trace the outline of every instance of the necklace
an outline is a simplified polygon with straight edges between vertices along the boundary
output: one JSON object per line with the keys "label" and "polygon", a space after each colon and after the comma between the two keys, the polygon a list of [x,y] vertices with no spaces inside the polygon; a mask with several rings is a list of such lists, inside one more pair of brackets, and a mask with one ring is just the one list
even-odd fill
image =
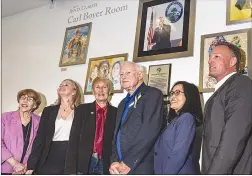
{"label": "necklace", "polygon": [[59,108],[64,110],[62,111],[66,111],[71,108],[69,107],[65,108],[61,107]]}

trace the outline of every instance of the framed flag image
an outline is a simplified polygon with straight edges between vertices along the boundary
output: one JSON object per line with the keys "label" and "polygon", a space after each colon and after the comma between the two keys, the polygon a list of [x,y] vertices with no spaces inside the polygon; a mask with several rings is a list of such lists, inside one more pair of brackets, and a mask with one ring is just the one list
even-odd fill
{"label": "framed flag image", "polygon": [[226,0],[226,23],[227,25],[241,23],[247,22],[251,22],[252,20],[252,0]]}
{"label": "framed flag image", "polygon": [[135,40],[133,59],[134,62],[143,62],[147,61],[160,60],[183,57],[189,56],[193,56],[194,34],[195,14],[195,10],[196,0],[164,0],[160,1],[150,0],[140,0],[139,5],[138,17],[137,24]]}

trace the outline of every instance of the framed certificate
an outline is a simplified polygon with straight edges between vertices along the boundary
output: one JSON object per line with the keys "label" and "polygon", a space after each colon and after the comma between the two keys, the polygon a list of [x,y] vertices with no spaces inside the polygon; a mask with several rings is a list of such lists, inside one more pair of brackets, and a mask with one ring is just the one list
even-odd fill
{"label": "framed certificate", "polygon": [[167,96],[169,91],[170,85],[170,78],[171,68],[171,64],[163,64],[161,65],[153,65],[149,66],[148,82],[148,86],[154,87],[160,89],[165,97],[166,96]]}

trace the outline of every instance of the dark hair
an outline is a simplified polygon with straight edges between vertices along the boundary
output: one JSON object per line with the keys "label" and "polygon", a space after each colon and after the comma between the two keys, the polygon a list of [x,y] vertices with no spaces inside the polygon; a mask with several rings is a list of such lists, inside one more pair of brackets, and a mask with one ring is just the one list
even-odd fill
{"label": "dark hair", "polygon": [[100,69],[103,64],[107,64],[109,69],[110,67],[110,65],[108,61],[107,60],[103,60],[102,63],[101,61],[98,67],[98,70],[100,70]]}
{"label": "dark hair", "polygon": [[189,83],[185,81],[178,81],[173,85],[172,90],[176,85],[180,85],[179,84],[183,86],[184,96],[185,94],[186,100],[184,105],[176,114],[175,111],[172,109],[170,109],[169,116],[169,118],[174,118],[175,115],[179,115],[183,113],[191,113],[194,117],[196,122],[196,126],[200,126],[202,124],[203,116],[201,104],[199,91],[197,87],[193,84]]}
{"label": "dark hair", "polygon": [[224,41],[220,42],[218,42],[215,46],[215,47],[218,46],[227,46],[231,52],[233,56],[237,58],[236,69],[237,72],[239,72],[241,59],[241,51],[240,51],[241,49],[235,45],[231,43]]}

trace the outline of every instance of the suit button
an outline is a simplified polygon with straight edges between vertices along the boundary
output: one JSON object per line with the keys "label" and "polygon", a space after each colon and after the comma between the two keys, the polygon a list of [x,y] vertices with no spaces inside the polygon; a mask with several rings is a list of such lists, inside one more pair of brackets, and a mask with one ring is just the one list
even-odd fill
{"label": "suit button", "polygon": [[157,152],[153,153],[156,155],[157,155]]}

